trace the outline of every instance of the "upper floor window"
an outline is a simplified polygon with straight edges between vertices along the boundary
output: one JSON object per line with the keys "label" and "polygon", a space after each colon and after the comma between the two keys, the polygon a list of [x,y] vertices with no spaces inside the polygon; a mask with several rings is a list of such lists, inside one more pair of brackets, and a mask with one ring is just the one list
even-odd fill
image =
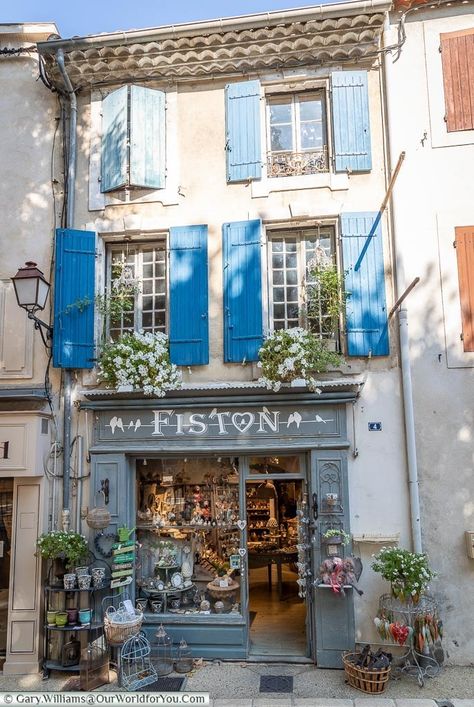
{"label": "upper floor window", "polygon": [[442,63],[446,113],[445,118],[448,132],[468,130],[474,129],[474,71],[472,59],[474,52],[474,28],[467,30],[440,34],[441,47],[440,45]]}
{"label": "upper floor window", "polygon": [[465,227],[456,227],[455,232],[455,243],[457,260],[458,272],[459,295],[461,308],[461,316],[462,330],[461,337],[463,344],[463,350],[466,352],[474,352],[474,226],[467,226]]}
{"label": "upper floor window", "polygon": [[108,323],[107,323],[109,336],[116,341],[126,331],[142,330],[150,332],[167,332],[167,261],[166,246],[164,241],[154,243],[113,246],[108,253],[108,282],[107,291],[110,302],[107,308]]}
{"label": "upper floor window", "polygon": [[333,280],[339,288],[339,279],[337,275],[335,252],[335,235],[332,227],[317,229],[306,229],[275,232],[269,240],[269,293],[271,326],[275,329],[285,329],[300,326],[306,327],[323,338],[338,342],[339,335],[338,330],[339,321],[335,321],[331,305],[331,292],[322,284],[321,271],[334,272]]}
{"label": "upper floor window", "polygon": [[267,99],[267,144],[269,148],[267,155],[267,176],[276,177],[312,174],[329,170],[324,98],[324,92],[272,96]]}
{"label": "upper floor window", "polygon": [[101,181],[101,192],[108,192],[124,188],[145,188],[156,189],[165,187],[165,92],[140,86],[131,85],[122,87],[109,93],[102,101]]}

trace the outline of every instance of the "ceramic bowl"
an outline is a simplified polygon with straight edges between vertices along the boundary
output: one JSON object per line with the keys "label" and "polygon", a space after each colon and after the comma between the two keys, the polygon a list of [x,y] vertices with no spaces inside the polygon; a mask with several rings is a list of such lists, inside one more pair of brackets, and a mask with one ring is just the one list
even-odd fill
{"label": "ceramic bowl", "polygon": [[151,602],[152,613],[161,613],[163,605],[163,601],[153,600]]}
{"label": "ceramic bowl", "polygon": [[56,625],[56,616],[58,612],[55,610],[48,610],[46,615],[47,619],[47,624],[50,626]]}
{"label": "ceramic bowl", "polygon": [[82,625],[89,624],[91,621],[92,614],[92,610],[90,609],[82,609],[80,610],[79,611],[79,620]]}
{"label": "ceramic bowl", "polygon": [[68,573],[66,574],[65,574],[63,579],[64,587],[65,590],[71,590],[75,588],[76,586],[76,580],[77,578],[75,573]]}

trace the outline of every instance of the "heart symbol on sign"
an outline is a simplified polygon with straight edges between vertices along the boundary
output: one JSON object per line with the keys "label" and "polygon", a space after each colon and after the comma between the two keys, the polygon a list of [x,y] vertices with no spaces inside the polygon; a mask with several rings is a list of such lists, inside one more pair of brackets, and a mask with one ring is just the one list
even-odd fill
{"label": "heart symbol on sign", "polygon": [[248,412],[242,413],[234,413],[231,418],[233,424],[240,433],[245,433],[252,425],[255,421],[255,414]]}
{"label": "heart symbol on sign", "polygon": [[237,522],[237,525],[240,530],[242,530],[246,527],[247,521],[245,520],[240,520],[240,518]]}
{"label": "heart symbol on sign", "polygon": [[244,557],[246,554],[247,550],[244,548],[240,548],[239,547],[238,552],[241,557]]}

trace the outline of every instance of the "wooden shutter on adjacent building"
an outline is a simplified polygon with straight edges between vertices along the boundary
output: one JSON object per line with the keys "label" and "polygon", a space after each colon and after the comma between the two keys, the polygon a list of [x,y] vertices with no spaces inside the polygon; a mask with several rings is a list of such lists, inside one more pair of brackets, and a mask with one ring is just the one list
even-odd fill
{"label": "wooden shutter on adjacent building", "polygon": [[474,352],[474,226],[456,227],[455,232],[455,241],[457,261],[462,324],[462,328],[463,348],[465,352]]}
{"label": "wooden shutter on adjacent building", "polygon": [[334,154],[335,172],[347,171],[358,172],[370,171],[372,167],[368,85],[368,71],[360,71],[336,71],[331,73],[332,107]]}
{"label": "wooden shutter on adjacent building", "polygon": [[227,164],[227,182],[234,182],[244,181],[252,178],[257,179],[261,178],[262,161],[260,119],[260,84],[258,80],[228,84],[225,89],[226,105],[226,142]]}
{"label": "wooden shutter on adjacent building", "polygon": [[349,356],[384,356],[389,354],[388,323],[386,305],[382,233],[379,212],[358,212],[354,213],[342,213],[340,218],[345,288],[347,294],[346,313],[347,352]]}
{"label": "wooden shutter on adjacent building", "polygon": [[197,226],[175,227],[170,229],[170,266],[169,270],[170,290],[170,360],[177,365],[201,365],[209,363],[208,306],[208,230],[206,224]]}
{"label": "wooden shutter on adjacent building", "polygon": [[474,129],[474,28],[464,31],[440,34],[443,76],[446,112],[445,118],[448,132]]}
{"label": "wooden shutter on adjacent building", "polygon": [[96,236],[95,232],[66,229],[58,229],[56,233],[55,255],[54,302],[53,366],[64,368],[91,369],[94,365],[94,310],[95,288],[95,248]]}
{"label": "wooden shutter on adjacent building", "polygon": [[223,225],[224,300],[224,362],[233,362],[254,361],[258,360],[258,353],[263,341],[262,289],[261,276],[261,220],[251,220],[249,221],[227,223]]}

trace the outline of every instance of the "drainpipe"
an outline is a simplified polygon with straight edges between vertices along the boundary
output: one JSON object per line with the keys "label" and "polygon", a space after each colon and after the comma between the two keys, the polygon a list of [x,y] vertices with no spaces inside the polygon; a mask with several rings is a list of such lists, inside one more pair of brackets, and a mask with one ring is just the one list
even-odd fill
{"label": "drainpipe", "polygon": [[[419,494],[419,484],[416,449],[416,440],[410,358],[408,322],[408,311],[404,300],[400,306],[398,313],[400,338],[400,358],[406,447],[412,543],[414,552],[422,552],[422,543]],[[390,154],[390,137],[392,133],[392,129],[396,129],[397,121],[392,102],[390,88],[394,82],[394,69],[391,55],[386,51],[383,55],[383,69],[385,89],[385,101],[387,121],[387,152],[388,164],[391,165]],[[391,203],[392,240],[396,266],[395,279],[395,295],[397,300],[406,289],[404,266],[401,249],[397,248],[397,212],[395,194],[392,192]],[[389,17],[387,12],[383,35],[383,47],[390,46],[390,30]]]}
{"label": "drainpipe", "polygon": [[[64,81],[69,100],[69,130],[67,187],[66,228],[72,228],[74,223],[74,210],[76,167],[77,129],[77,99],[65,67],[63,50],[59,48],[56,53],[56,60]],[[63,529],[68,529],[70,521],[70,474],[71,440],[72,398],[72,369],[64,369],[63,376],[64,397],[63,402],[64,407],[63,412],[63,504],[62,519]]]}

